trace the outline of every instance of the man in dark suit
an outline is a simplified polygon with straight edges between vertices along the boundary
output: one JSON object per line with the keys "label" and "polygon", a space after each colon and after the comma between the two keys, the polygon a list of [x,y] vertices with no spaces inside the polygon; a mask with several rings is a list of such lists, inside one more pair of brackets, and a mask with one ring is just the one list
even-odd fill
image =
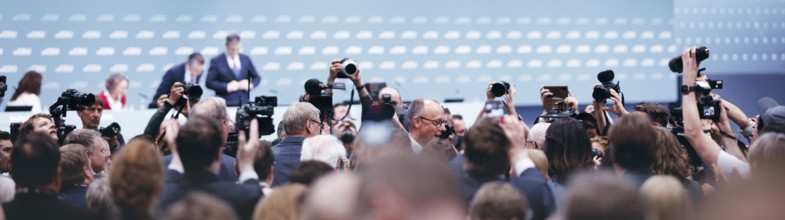
{"label": "man in dark suit", "polygon": [[[222,181],[217,174],[221,166],[222,148],[221,122],[209,117],[198,115],[192,115],[184,126],[179,128],[176,120],[167,121],[167,138],[170,142],[174,157],[168,171],[158,207],[163,211],[171,205],[184,198],[191,192],[197,191],[210,194],[224,201],[232,207],[241,219],[251,219],[256,204],[262,194],[257,175],[253,166],[255,155],[261,145],[256,120],[251,121],[250,138],[246,144],[244,131],[240,133],[238,153],[238,169],[240,173],[239,184],[231,181]],[[169,136],[176,133],[176,137]],[[180,175],[180,170],[185,171]]]}
{"label": "man in dark suit", "polygon": [[45,134],[31,133],[20,137],[12,152],[11,161],[12,168],[11,173],[17,187],[14,201],[2,205],[8,220],[20,219],[99,219],[99,216],[91,211],[77,207],[57,199],[62,179],[61,172],[58,168],[61,159],[57,142]]}
{"label": "man in dark suit", "polygon": [[275,156],[275,165],[273,183],[273,187],[275,187],[288,183],[289,179],[295,168],[300,162],[302,147],[303,142],[305,138],[311,137],[319,134],[320,130],[319,110],[311,104],[306,102],[299,102],[289,106],[283,116],[282,123],[286,136],[279,144],[272,147],[272,150]]}
{"label": "man in dark suit", "polygon": [[520,191],[527,199],[529,207],[533,211],[532,220],[540,220],[548,218],[555,208],[554,198],[542,175],[535,167],[525,150],[526,136],[523,122],[512,116],[505,116],[502,123],[492,119],[484,118],[478,121],[464,136],[464,155],[456,157],[450,164],[451,169],[460,179],[463,195],[467,202],[471,201],[475,194],[484,183],[499,181],[505,181],[504,176],[511,166],[516,176],[509,177],[509,183]]}
{"label": "man in dark suit", "polygon": [[[228,106],[238,106],[247,103],[249,99],[247,92],[259,85],[261,79],[253,64],[248,56],[239,53],[241,46],[239,34],[231,33],[226,38],[226,52],[218,56],[211,59],[206,82],[207,87],[215,91],[216,95],[225,99]],[[249,86],[249,74],[253,85]]]}
{"label": "man in dark suit", "polygon": [[61,191],[58,198],[73,205],[84,208],[87,208],[86,194],[88,187],[93,182],[93,173],[86,156],[87,155],[87,151],[85,147],[78,144],[69,144],[61,147],[60,148],[61,157],[60,166],[62,177]]}
{"label": "man in dark suit", "polygon": [[187,83],[198,84],[203,71],[205,60],[203,56],[197,52],[188,56],[187,62],[174,66],[167,70],[152,99],[150,105],[151,108],[158,108],[157,101],[163,95],[168,95],[170,89],[176,81],[185,84]]}

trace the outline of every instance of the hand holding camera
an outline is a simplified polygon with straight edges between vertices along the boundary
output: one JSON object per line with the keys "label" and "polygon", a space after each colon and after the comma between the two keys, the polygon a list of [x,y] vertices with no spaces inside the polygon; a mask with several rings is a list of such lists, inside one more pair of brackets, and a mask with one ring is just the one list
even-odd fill
{"label": "hand holding camera", "polygon": [[[683,84],[690,86],[694,85],[699,71],[698,67],[698,63],[696,53],[696,48],[686,48],[681,55],[682,67],[683,67],[682,71],[683,77]],[[708,57],[708,53],[706,53],[706,58]],[[706,47],[701,47],[704,48]]]}
{"label": "hand holding camera", "polygon": [[175,82],[170,90],[170,92],[168,96],[167,97],[167,102],[171,105],[176,105],[180,99],[181,99],[184,94],[185,90],[182,83],[178,82]]}

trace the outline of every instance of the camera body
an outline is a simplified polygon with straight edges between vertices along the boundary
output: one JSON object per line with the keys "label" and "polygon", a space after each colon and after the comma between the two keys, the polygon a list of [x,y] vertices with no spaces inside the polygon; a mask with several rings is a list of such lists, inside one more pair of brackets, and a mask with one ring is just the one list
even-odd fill
{"label": "camera body", "polygon": [[118,135],[120,133],[121,129],[120,125],[117,123],[115,122],[106,127],[100,128],[98,130],[102,137],[114,137]]}
{"label": "camera body", "polygon": [[611,97],[611,90],[618,92],[616,93],[621,93],[619,82],[614,83],[612,82],[615,77],[614,71],[610,70],[606,70],[598,73],[597,77],[601,84],[601,86],[595,87],[592,93],[592,96],[596,102],[604,102]]}
{"label": "camera body", "polygon": [[491,88],[491,92],[494,97],[500,97],[506,94],[507,94],[511,87],[511,86],[512,85],[505,81],[498,81],[500,82],[495,82],[493,83]]}
{"label": "camera body", "polygon": [[455,132],[453,126],[449,125],[450,124],[445,124],[445,131],[440,134],[438,138],[443,139],[448,139],[451,134],[452,136]]}
{"label": "camera body", "polygon": [[256,118],[258,122],[258,126],[260,135],[268,135],[275,132],[274,126],[272,122],[272,116],[274,113],[274,107],[277,107],[277,97],[273,96],[259,96],[255,98],[254,102],[249,103],[237,109],[235,120],[237,130],[242,130],[248,132],[250,128],[250,123],[252,119]]}
{"label": "camera body", "polygon": [[355,75],[357,73],[358,69],[357,62],[352,59],[348,58],[344,58],[340,60],[342,72],[337,75],[337,78],[348,78]]}
{"label": "camera body", "polygon": [[191,103],[195,103],[199,101],[200,101],[201,97],[203,94],[203,90],[200,85],[196,84],[188,83],[183,84],[178,86],[184,88],[184,96],[178,100],[175,104],[175,106],[179,106],[180,107],[185,106],[185,104],[190,100],[194,101]]}
{"label": "camera body", "polygon": [[556,101],[554,104],[554,109],[550,110],[545,114],[544,114],[539,117],[547,120],[545,121],[551,123],[559,119],[564,118],[573,117],[573,118],[577,117],[577,114],[575,113],[575,109],[571,108],[567,108],[565,103],[563,102],[565,101]]}
{"label": "camera body", "polygon": [[3,98],[7,89],[6,76],[2,75],[0,75],[0,98]]}
{"label": "camera body", "polygon": [[592,153],[593,157],[603,158],[604,154],[603,153],[600,149],[596,148],[592,148]]}
{"label": "camera body", "polygon": [[[671,71],[677,73],[682,73],[683,69],[683,62],[680,54],[670,60],[668,65]],[[706,46],[702,46],[697,48],[696,49],[695,53],[696,57],[696,60],[698,64],[709,57],[709,50]]]}
{"label": "camera body", "polygon": [[68,89],[64,91],[58,99],[57,103],[64,105],[67,109],[72,110],[81,110],[85,106],[92,106],[95,102],[95,95],[88,93],[81,93],[74,89]]}
{"label": "camera body", "polygon": [[699,112],[700,119],[710,119],[715,121],[719,120],[720,114],[720,108],[719,101],[714,99],[714,97],[709,93],[714,89],[723,89],[723,80],[715,80],[707,79],[707,82],[700,82],[696,83],[696,90],[702,94],[697,103],[697,107]]}

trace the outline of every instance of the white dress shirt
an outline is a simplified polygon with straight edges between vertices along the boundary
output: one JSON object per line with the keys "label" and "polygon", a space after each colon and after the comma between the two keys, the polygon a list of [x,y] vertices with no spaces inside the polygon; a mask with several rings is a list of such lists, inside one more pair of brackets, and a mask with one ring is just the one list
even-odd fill
{"label": "white dress shirt", "polygon": [[103,92],[107,99],[108,104],[109,103],[111,110],[116,112],[119,111],[123,111],[123,105],[122,100],[114,100],[114,99],[108,91],[104,90]]}
{"label": "white dress shirt", "polygon": [[12,101],[7,104],[7,106],[32,106],[31,112],[35,114],[36,113],[40,113],[41,111],[41,104],[39,96],[33,93],[25,92],[24,92],[18,96],[17,99]]}
{"label": "white dress shirt", "polygon": [[[189,70],[186,65],[185,70],[184,83],[191,83],[198,84],[191,74]],[[193,83],[192,81],[193,79]]]}
{"label": "white dress shirt", "polygon": [[[228,53],[226,54],[227,62],[231,70],[233,75],[235,70],[239,71],[242,68],[241,63],[239,58],[239,54],[235,55],[237,56],[231,57]],[[230,92],[234,92],[229,89],[229,85],[227,84],[226,90]]]}

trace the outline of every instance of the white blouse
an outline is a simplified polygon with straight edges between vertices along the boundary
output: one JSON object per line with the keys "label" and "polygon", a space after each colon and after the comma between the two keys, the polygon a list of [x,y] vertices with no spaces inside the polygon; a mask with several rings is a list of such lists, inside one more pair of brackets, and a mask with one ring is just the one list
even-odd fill
{"label": "white blouse", "polygon": [[31,112],[35,114],[36,113],[40,113],[41,111],[41,104],[39,96],[33,93],[25,92],[24,92],[18,96],[16,100],[11,100],[13,101],[9,102],[7,106],[32,106]]}
{"label": "white blouse", "polygon": [[123,104],[121,99],[117,100],[114,100],[110,93],[108,91],[104,90],[103,92],[106,97],[112,111],[118,112],[120,111],[124,111]]}

